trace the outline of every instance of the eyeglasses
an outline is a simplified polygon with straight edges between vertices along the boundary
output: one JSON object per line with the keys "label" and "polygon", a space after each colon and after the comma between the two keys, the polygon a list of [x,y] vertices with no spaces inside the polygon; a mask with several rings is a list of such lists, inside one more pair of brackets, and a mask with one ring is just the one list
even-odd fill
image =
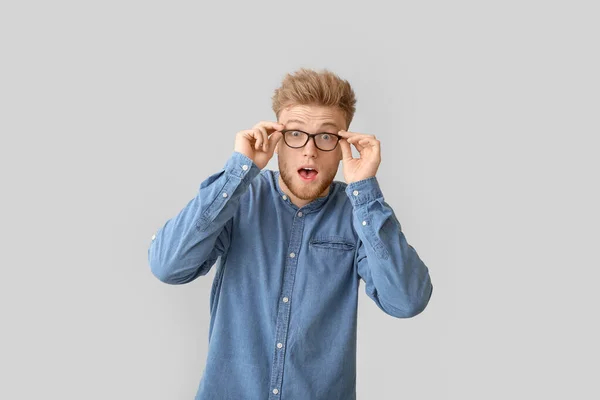
{"label": "eyeglasses", "polygon": [[324,132],[322,133],[312,134],[299,130],[282,130],[284,141],[288,147],[295,148],[301,148],[305,146],[311,138],[313,138],[315,145],[319,150],[326,151],[331,151],[335,149],[339,141],[342,137],[336,134]]}

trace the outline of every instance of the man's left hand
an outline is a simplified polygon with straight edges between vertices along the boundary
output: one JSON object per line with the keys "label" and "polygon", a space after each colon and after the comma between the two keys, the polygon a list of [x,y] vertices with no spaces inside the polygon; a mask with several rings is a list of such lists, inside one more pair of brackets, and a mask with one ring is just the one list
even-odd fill
{"label": "man's left hand", "polygon": [[[343,169],[345,181],[349,184],[355,182],[375,176],[381,161],[380,142],[374,135],[361,134],[342,130],[337,133],[343,138],[340,141],[343,159]],[[358,150],[360,157],[354,159],[351,149],[351,144]]]}

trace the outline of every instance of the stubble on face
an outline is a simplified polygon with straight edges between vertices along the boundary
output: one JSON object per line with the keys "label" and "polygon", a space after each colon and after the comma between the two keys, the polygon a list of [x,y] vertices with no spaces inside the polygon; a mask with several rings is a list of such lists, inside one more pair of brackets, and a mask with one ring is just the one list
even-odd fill
{"label": "stubble on face", "polygon": [[320,171],[315,183],[309,184],[303,184],[297,180],[297,171],[291,170],[285,162],[279,157],[278,164],[281,178],[286,186],[294,196],[302,200],[312,200],[327,195],[328,190],[336,175],[337,171],[333,170],[323,177],[326,172]]}
{"label": "stubble on face", "polygon": [[[278,144],[278,163],[281,181],[287,188],[291,194],[303,202],[309,202],[319,197],[326,196],[337,172],[341,158],[341,152],[339,148],[331,152],[325,152],[317,149],[313,139],[302,148],[294,149],[287,147],[283,138]],[[334,133],[346,126],[344,113],[339,108],[313,105],[290,105],[284,109],[280,115],[280,122],[286,125],[286,129],[298,129],[308,132],[329,132]],[[298,175],[298,169],[303,165],[314,165],[319,172],[313,181],[305,181]]]}

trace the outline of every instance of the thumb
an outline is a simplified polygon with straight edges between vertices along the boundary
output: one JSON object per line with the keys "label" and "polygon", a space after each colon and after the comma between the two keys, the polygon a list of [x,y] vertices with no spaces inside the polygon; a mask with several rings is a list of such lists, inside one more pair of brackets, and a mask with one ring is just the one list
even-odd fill
{"label": "thumb", "polygon": [[340,144],[342,152],[343,159],[344,161],[353,159],[351,148],[350,145],[345,139],[340,139]]}
{"label": "thumb", "polygon": [[279,131],[276,131],[270,136],[268,140],[269,144],[269,151],[272,153],[281,139],[283,138],[283,134]]}

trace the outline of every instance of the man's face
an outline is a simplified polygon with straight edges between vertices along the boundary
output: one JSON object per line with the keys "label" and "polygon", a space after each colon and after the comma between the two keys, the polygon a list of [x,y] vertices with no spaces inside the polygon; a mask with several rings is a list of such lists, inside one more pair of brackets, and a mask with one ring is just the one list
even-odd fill
{"label": "man's face", "polygon": [[[327,194],[329,187],[336,175],[342,156],[340,143],[333,151],[323,151],[317,148],[312,137],[303,148],[291,148],[285,144],[283,138],[278,144],[276,150],[278,157],[279,170],[281,178],[291,193],[300,199],[310,201]],[[340,130],[347,128],[343,112],[337,107],[330,107],[311,105],[291,105],[281,111],[278,122],[284,124],[286,129],[298,129],[311,134],[324,132],[335,134]],[[317,173],[302,171],[303,167],[313,168]]]}

